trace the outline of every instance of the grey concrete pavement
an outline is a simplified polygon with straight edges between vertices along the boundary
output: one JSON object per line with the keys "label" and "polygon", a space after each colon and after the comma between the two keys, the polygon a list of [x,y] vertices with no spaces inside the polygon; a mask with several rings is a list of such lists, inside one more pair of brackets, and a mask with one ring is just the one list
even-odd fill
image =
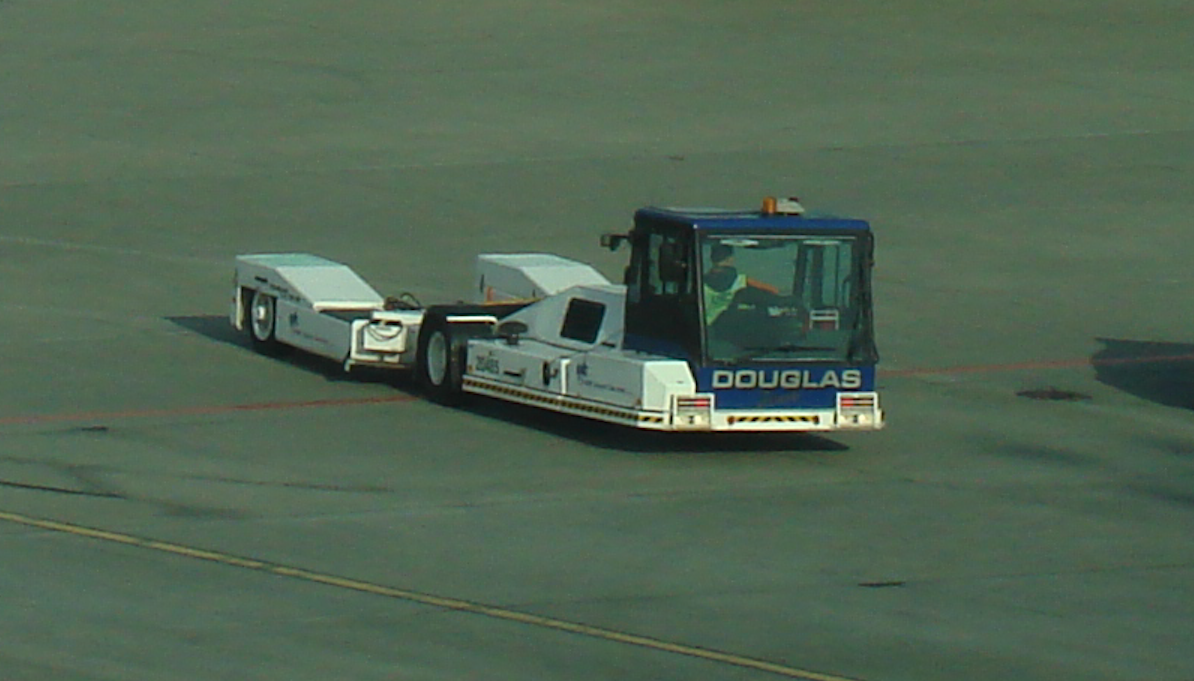
{"label": "grey concrete pavement", "polygon": [[[1194,185],[1194,11],[1184,2],[805,3],[451,2],[423,6],[384,2],[10,2],[0,2],[0,513],[68,522],[528,613],[863,681],[1050,679],[1181,681],[1194,677],[1194,546],[1194,367],[1158,357],[1194,354],[1189,187]],[[306,250],[348,262],[386,294],[408,290],[431,302],[464,296],[476,252],[542,250],[590,261],[615,279],[623,257],[597,249],[597,234],[623,228],[638,205],[751,206],[773,193],[798,193],[811,208],[872,219],[878,237],[877,310],[887,431],[838,437],[659,438],[488,402],[453,411],[423,401],[402,378],[345,377],[320,360],[256,357],[225,323],[232,256],[248,251]],[[777,674],[256,572],[251,570],[0,521],[0,676],[18,679],[766,679]],[[1041,402],[1016,395],[1031,389],[1071,390],[1086,399]]]}

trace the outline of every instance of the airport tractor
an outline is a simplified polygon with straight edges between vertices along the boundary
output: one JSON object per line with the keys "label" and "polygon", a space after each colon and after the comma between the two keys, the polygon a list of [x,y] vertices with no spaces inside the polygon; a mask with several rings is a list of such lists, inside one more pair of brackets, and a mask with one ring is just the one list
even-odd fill
{"label": "airport tractor", "polygon": [[245,254],[236,258],[231,321],[260,353],[273,354],[296,348],[341,362],[345,370],[366,366],[412,370],[421,389],[436,402],[456,405],[465,395],[480,395],[642,429],[723,432],[870,430],[883,428],[884,416],[875,387],[878,356],[874,340],[871,287],[873,237],[864,220],[806,214],[797,200],[767,197],[760,210],[741,211],[701,208],[641,208],[627,233],[602,235],[603,247],[630,246],[622,284],[613,284],[590,265],[546,253],[484,254],[477,256],[473,302],[424,306],[410,295],[385,298],[347,266],[308,253]]}

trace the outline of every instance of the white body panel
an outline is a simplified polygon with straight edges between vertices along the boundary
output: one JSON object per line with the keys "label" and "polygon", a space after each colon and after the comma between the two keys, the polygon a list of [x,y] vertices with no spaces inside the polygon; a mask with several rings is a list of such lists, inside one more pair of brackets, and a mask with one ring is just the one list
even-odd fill
{"label": "white body panel", "polygon": [[385,300],[358,275],[345,265],[309,254],[258,254],[238,256],[236,260],[238,284],[275,294],[280,299],[307,306],[317,311],[332,309],[382,309]]}
{"label": "white body panel", "polygon": [[[563,292],[540,300],[508,317],[511,321],[521,321],[529,326],[527,336],[573,351],[586,350],[598,346],[620,348],[623,332],[626,290],[624,286],[605,283],[597,285],[581,285],[567,289]],[[594,339],[590,341],[568,336],[563,333],[570,306],[575,299],[593,302],[604,307],[604,313]]]}
{"label": "white body panel", "polygon": [[275,334],[278,341],[343,363],[346,369],[354,365],[373,365],[387,367],[410,366],[414,360],[414,341],[422,316],[422,310],[386,310],[384,298],[347,266],[310,254],[257,254],[237,256],[231,315],[232,324],[239,329],[245,329],[246,292],[262,291],[276,297]]}
{"label": "white body panel", "polygon": [[535,254],[483,254],[478,256],[476,266],[475,290],[477,302],[490,302],[514,300],[533,300],[553,295],[573,286],[588,284],[609,284],[608,280],[589,265],[554,255],[533,253]]}
{"label": "white body panel", "polygon": [[350,335],[347,331],[348,322],[316,311],[307,305],[297,304],[288,300],[278,300],[277,305],[276,325],[275,332],[279,341],[319,355],[342,361],[348,354]]}

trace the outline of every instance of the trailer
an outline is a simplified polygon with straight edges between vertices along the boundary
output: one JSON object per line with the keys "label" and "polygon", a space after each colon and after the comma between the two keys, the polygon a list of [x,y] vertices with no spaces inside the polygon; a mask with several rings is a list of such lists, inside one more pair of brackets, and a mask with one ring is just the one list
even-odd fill
{"label": "trailer", "polygon": [[865,220],[806,215],[797,200],[767,198],[757,212],[696,208],[644,208],[637,211],[630,232],[602,235],[602,245],[614,249],[629,242],[630,256],[622,283],[613,283],[590,265],[547,253],[482,254],[477,257],[472,302],[424,306],[411,296],[385,298],[348,267],[312,254],[246,254],[237,257],[230,320],[258,352],[275,355],[294,348],[332,359],[347,371],[358,365],[408,370],[431,399],[450,406],[473,394],[648,430],[724,432],[874,430],[885,424],[874,382],[878,355],[874,341],[871,284],[873,236]]}

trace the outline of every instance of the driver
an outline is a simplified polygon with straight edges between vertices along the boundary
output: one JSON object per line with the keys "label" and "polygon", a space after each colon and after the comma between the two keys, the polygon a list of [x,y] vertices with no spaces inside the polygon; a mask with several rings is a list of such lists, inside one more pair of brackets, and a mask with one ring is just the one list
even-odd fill
{"label": "driver", "polygon": [[705,320],[707,325],[711,325],[730,305],[735,295],[745,288],[749,287],[773,294],[778,294],[779,290],[772,285],[752,279],[738,272],[734,262],[733,247],[722,243],[716,243],[711,247],[709,259],[712,265],[704,276]]}

